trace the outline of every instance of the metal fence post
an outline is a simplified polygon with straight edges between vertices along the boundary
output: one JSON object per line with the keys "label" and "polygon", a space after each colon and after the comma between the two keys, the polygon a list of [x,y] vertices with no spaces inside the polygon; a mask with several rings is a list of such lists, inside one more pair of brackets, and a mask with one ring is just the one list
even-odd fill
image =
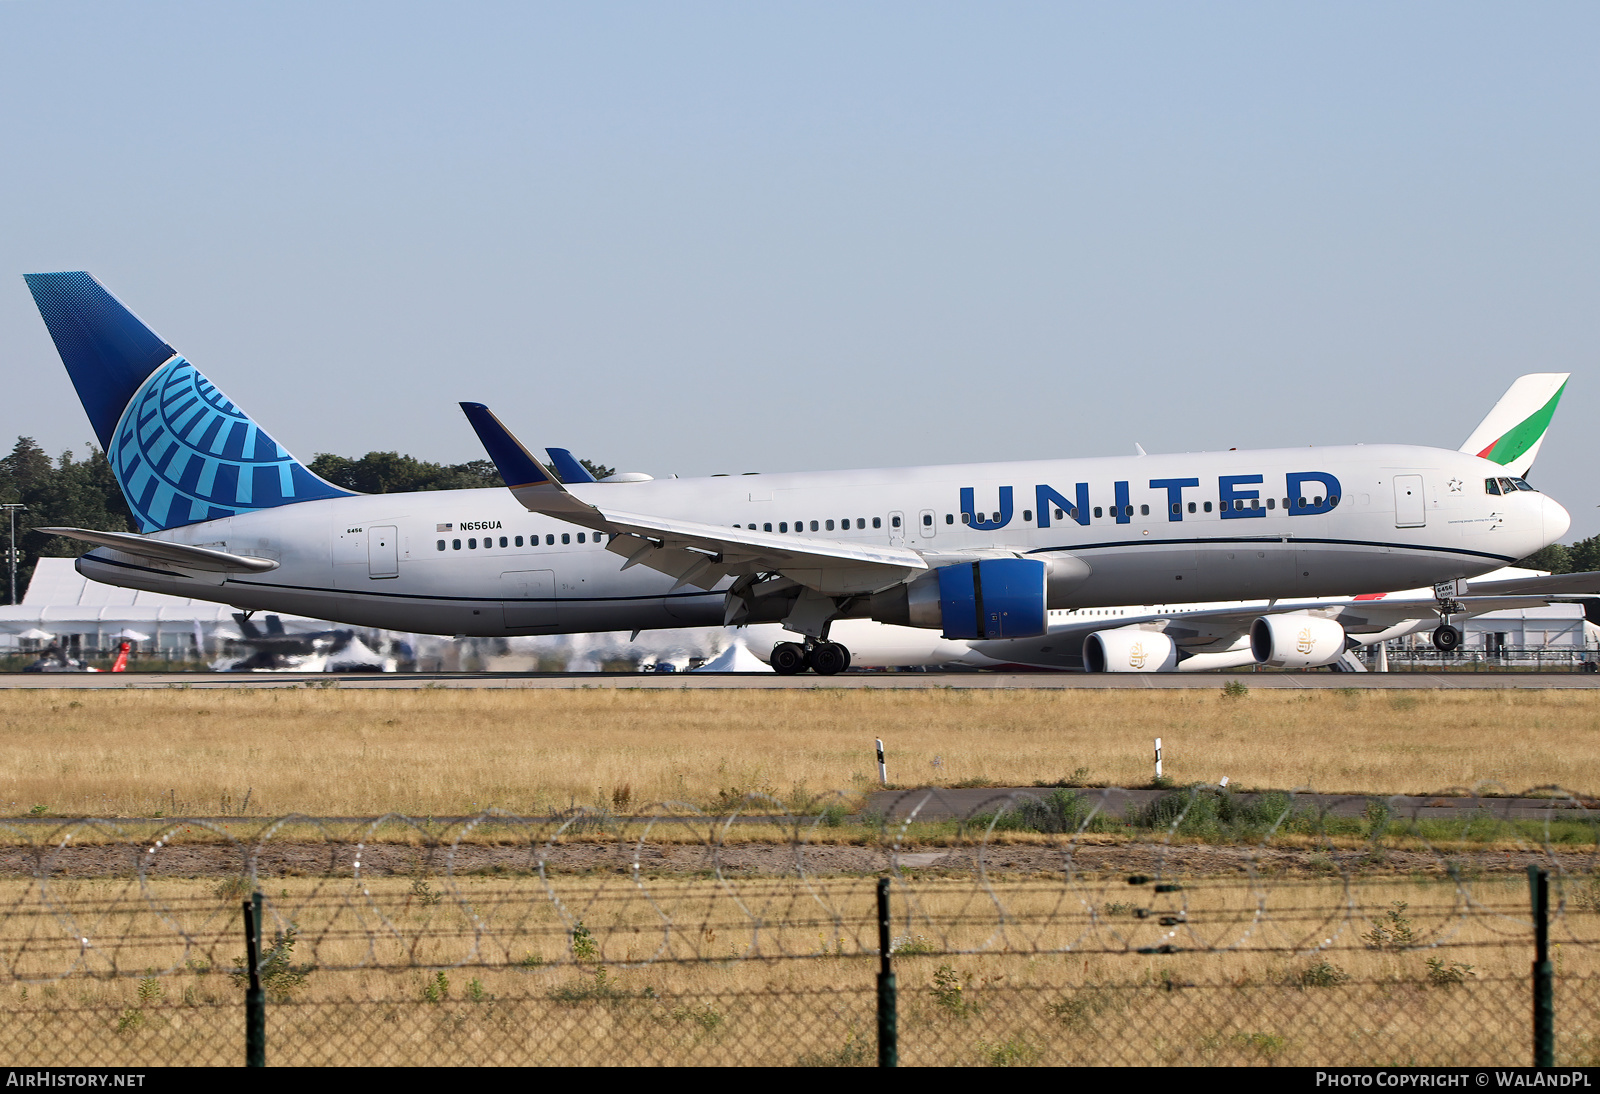
{"label": "metal fence post", "polygon": [[266,1067],[265,1000],[260,978],[262,894],[258,891],[243,906],[248,984],[246,995],[246,1067]]}
{"label": "metal fence post", "polygon": [[878,1067],[897,1067],[897,1009],[896,984],[891,962],[892,943],[889,900],[890,878],[884,877],[878,880],[877,897],[878,928],[880,955],[880,969],[877,980]]}
{"label": "metal fence post", "polygon": [[1548,872],[1531,864],[1528,869],[1535,936],[1535,955],[1532,968],[1533,1008],[1533,1064],[1537,1067],[1554,1067],[1554,1039],[1553,966],[1549,958],[1548,944],[1549,899]]}

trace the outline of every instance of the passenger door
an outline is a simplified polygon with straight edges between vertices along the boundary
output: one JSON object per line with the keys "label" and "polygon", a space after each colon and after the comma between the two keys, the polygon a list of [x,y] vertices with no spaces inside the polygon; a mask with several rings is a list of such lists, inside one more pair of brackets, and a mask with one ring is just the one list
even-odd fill
{"label": "passenger door", "polygon": [[550,570],[508,571],[501,574],[501,593],[505,627],[509,630],[526,633],[552,630],[556,626],[557,606],[554,572]]}
{"label": "passenger door", "polygon": [[1394,478],[1395,502],[1395,523],[1397,528],[1424,527],[1426,523],[1426,513],[1423,476],[1419,475],[1399,475]]}

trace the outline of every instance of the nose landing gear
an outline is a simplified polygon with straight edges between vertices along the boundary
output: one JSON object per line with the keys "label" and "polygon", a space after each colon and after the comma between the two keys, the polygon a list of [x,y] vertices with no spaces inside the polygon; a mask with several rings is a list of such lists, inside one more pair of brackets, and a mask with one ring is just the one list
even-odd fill
{"label": "nose landing gear", "polygon": [[1455,597],[1465,591],[1465,583],[1460,580],[1435,584],[1434,589],[1441,625],[1432,633],[1432,642],[1437,650],[1447,653],[1453,652],[1461,647],[1463,640],[1462,631],[1451,624],[1451,615],[1463,613],[1464,607]]}
{"label": "nose landing gear", "polygon": [[776,644],[770,656],[769,663],[775,672],[781,675],[793,675],[803,672],[808,668],[819,675],[833,675],[848,669],[850,662],[850,654],[847,648],[836,642],[808,640],[803,647],[800,643],[787,642]]}

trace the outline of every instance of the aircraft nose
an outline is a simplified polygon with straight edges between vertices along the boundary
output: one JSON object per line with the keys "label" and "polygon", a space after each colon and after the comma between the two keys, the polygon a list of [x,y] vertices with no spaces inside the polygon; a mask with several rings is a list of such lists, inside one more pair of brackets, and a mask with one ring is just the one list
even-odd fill
{"label": "aircraft nose", "polygon": [[1571,516],[1564,507],[1546,495],[1541,495],[1543,506],[1543,517],[1545,540],[1551,543],[1558,541],[1569,530],[1571,523]]}

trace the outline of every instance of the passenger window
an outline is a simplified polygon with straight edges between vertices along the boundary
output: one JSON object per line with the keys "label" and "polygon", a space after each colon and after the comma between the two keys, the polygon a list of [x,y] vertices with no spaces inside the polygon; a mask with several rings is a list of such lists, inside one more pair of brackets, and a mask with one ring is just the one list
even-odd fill
{"label": "passenger window", "polygon": [[896,528],[901,527],[901,517],[895,515],[891,520],[891,526]]}
{"label": "passenger window", "polygon": [[1282,502],[1283,509],[1287,510],[1291,508],[1291,499],[1285,498]]}
{"label": "passenger window", "polygon": [[570,534],[564,532],[561,536],[561,542],[564,544],[570,544],[571,541]]}
{"label": "passenger window", "polygon": [[[962,519],[963,524],[971,524],[971,514],[963,512]],[[952,522],[950,514],[947,514],[947,524]]]}
{"label": "passenger window", "polygon": [[814,520],[810,522],[810,530],[814,532],[819,530],[819,523]]}
{"label": "passenger window", "polygon": [[772,524],[769,522],[763,524],[763,531],[771,533],[772,529]]}
{"label": "passenger window", "polygon": [[499,546],[503,548],[508,546],[508,538],[503,536],[499,538]]}
{"label": "passenger window", "polygon": [[1032,522],[1032,510],[1024,510],[1023,517],[1024,522]]}
{"label": "passenger window", "polygon": [[1188,512],[1192,514],[1197,511],[1197,503],[1192,501],[1188,502]]}
{"label": "passenger window", "polygon": [[1298,498],[1298,507],[1303,508],[1307,506],[1306,498],[1302,496],[1303,497]]}
{"label": "passenger window", "polygon": [[1259,499],[1252,499],[1250,503],[1250,508],[1258,510],[1261,508]]}
{"label": "passenger window", "polygon": [[1055,519],[1059,521],[1063,519],[1064,515],[1063,511],[1058,507],[1055,511]]}
{"label": "passenger window", "polygon": [[468,538],[468,549],[477,549],[477,542],[476,538]]}
{"label": "passenger window", "polygon": [[875,529],[881,529],[882,525],[882,517],[874,517],[872,520],[872,527]]}
{"label": "passenger window", "polygon": [[1079,516],[1079,511],[1076,507],[1072,507],[1069,511],[1069,515],[1072,519],[1077,520]]}
{"label": "passenger window", "polygon": [[1101,517],[1102,513],[1102,507],[1093,507],[1093,516],[1097,518]]}
{"label": "passenger window", "polygon": [[1212,511],[1213,506],[1211,501],[1205,501],[1203,504],[1204,511],[1208,513]]}
{"label": "passenger window", "polygon": [[446,545],[445,541],[441,539],[437,541],[437,551],[443,551],[446,549]]}
{"label": "passenger window", "polygon": [[1140,515],[1145,516],[1149,515],[1149,505],[1140,505]]}
{"label": "passenger window", "polygon": [[459,539],[454,539],[452,542],[452,550],[460,550],[462,547],[462,541]]}
{"label": "passenger window", "polygon": [[825,521],[825,529],[829,531],[834,530],[834,522],[831,518]]}
{"label": "passenger window", "polygon": [[524,546],[524,536],[519,535],[514,538],[514,544],[516,547],[520,547]]}
{"label": "passenger window", "polygon": [[779,527],[780,533],[788,533],[788,522],[780,522]]}
{"label": "passenger window", "polygon": [[1267,498],[1267,509],[1271,510],[1275,508],[1275,499],[1271,498]]}
{"label": "passenger window", "polygon": [[857,518],[857,522],[856,522],[858,530],[864,530],[866,526],[866,522],[864,518]]}
{"label": "passenger window", "polygon": [[554,534],[547,534],[545,538],[546,545],[554,545],[555,541],[555,537]]}
{"label": "passenger window", "polygon": [[1339,500],[1339,496],[1333,495],[1328,496],[1328,504],[1330,508],[1338,506]]}
{"label": "passenger window", "polygon": [[1322,505],[1323,499],[1321,496],[1315,496],[1313,502],[1314,506],[1319,507]]}
{"label": "passenger window", "polygon": [[576,533],[577,542],[581,544],[586,542],[586,538],[585,533]]}
{"label": "passenger window", "polygon": [[1172,515],[1181,515],[1181,504],[1177,502],[1173,502],[1170,507]]}
{"label": "passenger window", "polygon": [[1499,496],[1501,492],[1497,479],[1488,477],[1485,481],[1486,494]]}

